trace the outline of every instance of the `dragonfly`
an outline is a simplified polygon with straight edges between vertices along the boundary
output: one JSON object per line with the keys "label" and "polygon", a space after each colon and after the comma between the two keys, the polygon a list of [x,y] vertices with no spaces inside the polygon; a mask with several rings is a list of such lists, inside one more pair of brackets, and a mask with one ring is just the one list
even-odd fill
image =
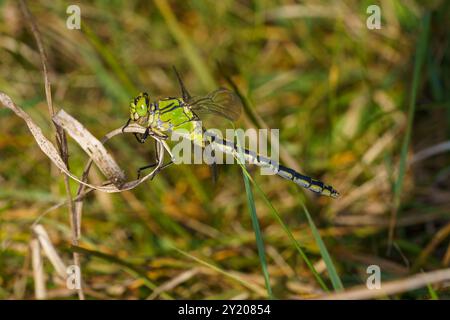
{"label": "dragonfly", "polygon": [[[145,128],[145,133],[133,133],[140,143],[144,143],[149,136],[157,137],[158,141],[167,139],[175,130],[182,129],[189,133],[185,137],[204,148],[209,143],[213,150],[218,150],[226,154],[230,154],[235,157],[240,155],[244,157],[246,162],[261,167],[269,168],[273,173],[315,193],[333,198],[337,198],[341,195],[331,186],[321,181],[302,174],[292,169],[276,163],[272,160],[248,149],[242,148],[236,143],[222,138],[205,130],[200,119],[200,115],[212,114],[217,115],[224,119],[235,121],[240,117],[242,107],[239,99],[235,93],[225,88],[220,88],[203,96],[191,96],[174,66],[174,71],[179,84],[181,93],[181,97],[168,97],[150,102],[150,96],[145,92],[139,94],[130,102],[129,107],[130,116],[122,131],[132,122],[136,123]],[[160,155],[156,155],[157,162],[138,169],[138,180],[143,170],[159,165]],[[173,156],[167,146],[166,149],[172,157],[170,162],[159,167],[159,171],[173,163]],[[205,137],[198,137],[199,133],[205,133]]]}

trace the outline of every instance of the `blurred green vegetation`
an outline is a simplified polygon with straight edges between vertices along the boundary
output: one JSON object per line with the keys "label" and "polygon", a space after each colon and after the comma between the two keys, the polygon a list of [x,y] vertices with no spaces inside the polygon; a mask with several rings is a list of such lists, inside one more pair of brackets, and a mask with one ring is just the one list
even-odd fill
{"label": "blurred green vegetation", "polygon": [[[447,151],[408,166],[415,153],[450,139],[450,5],[448,1],[381,0],[382,29],[368,30],[366,8],[374,1],[292,1],[288,0],[194,1],[80,1],[82,30],[66,29],[67,7],[70,1],[28,1],[41,33],[49,62],[54,105],[65,109],[99,138],[128,120],[128,101],[140,91],[146,91],[155,99],[180,94],[171,66],[176,66],[190,91],[201,95],[219,86],[230,86],[217,67],[218,61],[248,101],[249,108],[235,125],[242,128],[280,128],[281,162],[333,185],[343,196],[337,200],[312,195],[277,176],[259,176],[259,168],[247,168],[267,199],[259,191],[252,194],[265,248],[268,275],[275,298],[305,298],[322,294],[324,288],[302,256],[303,252],[328,288],[342,280],[344,288],[365,283],[367,265],[379,264],[384,280],[401,278],[416,272],[443,268],[450,263],[449,229],[450,205],[450,157]],[[267,293],[240,166],[221,166],[218,183],[213,185],[207,165],[171,166],[152,181],[121,194],[92,193],[85,201],[82,223],[82,272],[88,298],[140,298],[190,299],[267,298]],[[30,226],[40,214],[66,197],[62,176],[41,152],[21,119],[0,107],[0,299],[34,298],[29,246],[32,235]],[[53,135],[47,109],[40,58],[33,38],[16,1],[0,1],[0,90],[12,97],[43,129],[48,138]],[[121,135],[106,145],[130,178],[135,178],[137,168],[153,161],[153,143],[140,144],[130,135]],[[69,211],[65,206],[48,213],[41,221],[67,265],[71,263]],[[77,297],[55,279],[53,267],[45,261],[49,298]],[[397,296],[411,299],[450,298],[449,290],[437,285]],[[430,14],[430,30],[423,54],[423,66],[413,72],[424,15]],[[70,138],[70,170],[79,176],[88,157]],[[340,279],[329,276],[321,252],[328,250]],[[393,212],[397,210],[393,245],[389,251],[388,231]],[[93,169],[89,180],[100,185],[102,175]],[[305,203],[317,229],[310,224],[302,207]],[[410,116],[411,140],[403,144]],[[285,225],[280,224],[273,212],[274,208]],[[72,192],[78,185],[71,180]],[[399,174],[402,160],[405,172]]]}

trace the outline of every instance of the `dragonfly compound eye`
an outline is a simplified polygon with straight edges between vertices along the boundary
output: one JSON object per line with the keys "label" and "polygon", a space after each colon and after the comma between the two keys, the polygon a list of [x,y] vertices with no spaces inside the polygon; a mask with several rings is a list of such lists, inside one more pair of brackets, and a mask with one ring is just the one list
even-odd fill
{"label": "dragonfly compound eye", "polygon": [[140,116],[138,117],[142,117],[146,115],[148,111],[148,96],[144,95],[142,95],[137,98],[136,107],[136,113]]}

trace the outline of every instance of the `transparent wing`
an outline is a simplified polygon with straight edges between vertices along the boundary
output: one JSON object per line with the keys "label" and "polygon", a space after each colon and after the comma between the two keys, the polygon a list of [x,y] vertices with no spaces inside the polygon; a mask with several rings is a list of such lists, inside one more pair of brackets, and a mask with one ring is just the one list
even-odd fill
{"label": "transparent wing", "polygon": [[240,116],[242,107],[239,98],[231,91],[227,89],[223,88],[219,88],[205,96],[199,97],[192,97],[189,102],[191,108],[197,115],[206,114],[215,114],[226,118],[233,121],[237,120]]}

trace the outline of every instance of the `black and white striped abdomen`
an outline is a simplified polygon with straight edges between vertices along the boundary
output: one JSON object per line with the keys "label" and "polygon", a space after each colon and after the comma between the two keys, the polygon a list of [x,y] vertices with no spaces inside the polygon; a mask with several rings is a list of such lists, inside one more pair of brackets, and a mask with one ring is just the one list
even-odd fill
{"label": "black and white striped abdomen", "polygon": [[[323,182],[301,174],[290,168],[280,165],[268,158],[246,149],[243,149],[243,154],[245,159],[245,163],[253,164],[262,167],[269,168],[274,173],[288,180],[290,180],[300,186],[319,194],[329,196],[333,198],[339,197],[339,194],[332,186],[324,184]],[[239,152],[235,143],[230,141],[219,138],[211,135],[209,138],[211,144],[214,144],[214,149],[227,154],[231,154],[238,159],[239,155]]]}
{"label": "black and white striped abdomen", "polygon": [[308,189],[319,194],[329,196],[333,198],[339,198],[339,193],[331,186],[326,184],[319,180],[314,179],[308,176],[303,175],[299,173],[292,169],[280,165],[277,174],[282,177],[286,179],[291,180],[298,185]]}

